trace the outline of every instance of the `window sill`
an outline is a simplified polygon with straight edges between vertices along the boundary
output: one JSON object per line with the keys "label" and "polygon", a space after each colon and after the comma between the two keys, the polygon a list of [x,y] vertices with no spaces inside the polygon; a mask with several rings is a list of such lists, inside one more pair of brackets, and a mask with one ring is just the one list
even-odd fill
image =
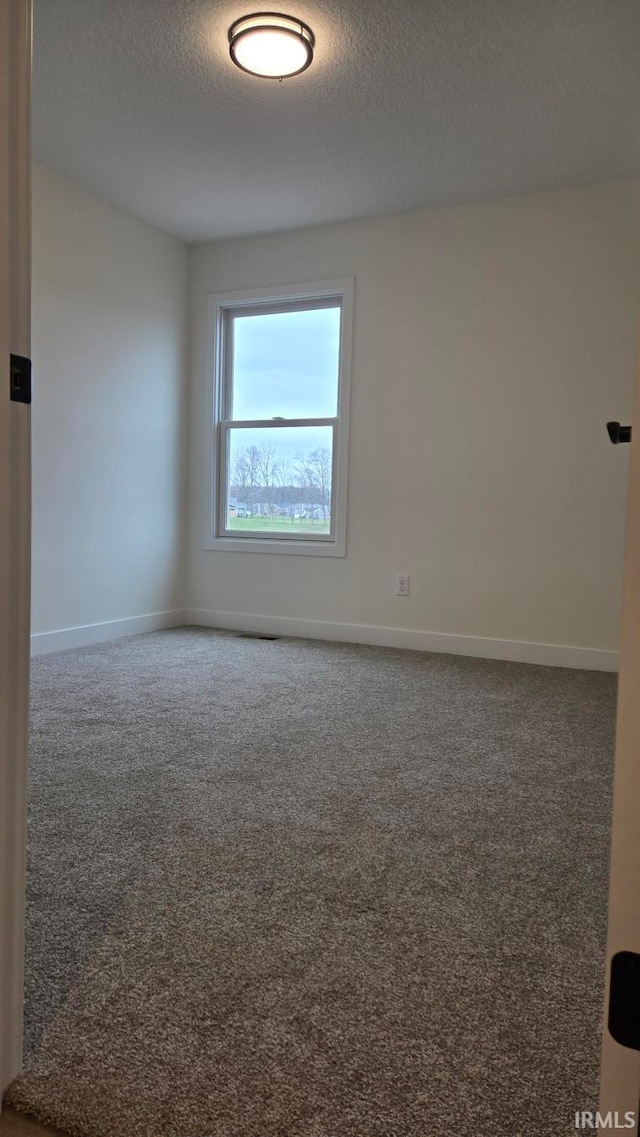
{"label": "window sill", "polygon": [[342,558],[346,557],[345,541],[330,542],[283,540],[264,538],[221,537],[212,539],[205,543],[205,550],[210,551],[244,552],[308,556],[335,557]]}

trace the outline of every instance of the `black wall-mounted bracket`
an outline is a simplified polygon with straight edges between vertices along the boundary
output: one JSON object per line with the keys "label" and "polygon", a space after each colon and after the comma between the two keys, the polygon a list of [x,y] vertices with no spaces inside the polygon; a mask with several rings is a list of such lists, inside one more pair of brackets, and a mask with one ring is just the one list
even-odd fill
{"label": "black wall-mounted bracket", "polygon": [[610,440],[613,444],[627,443],[631,442],[632,426],[623,426],[617,421],[607,422],[607,429]]}
{"label": "black wall-mounted bracket", "polygon": [[30,404],[32,399],[32,385],[31,381],[32,365],[28,358],[12,354],[10,354],[10,400]]}
{"label": "black wall-mounted bracket", "polygon": [[622,951],[612,957],[611,966],[608,1020],[608,1030],[614,1040],[625,1047],[640,1051],[640,954],[628,951]]}

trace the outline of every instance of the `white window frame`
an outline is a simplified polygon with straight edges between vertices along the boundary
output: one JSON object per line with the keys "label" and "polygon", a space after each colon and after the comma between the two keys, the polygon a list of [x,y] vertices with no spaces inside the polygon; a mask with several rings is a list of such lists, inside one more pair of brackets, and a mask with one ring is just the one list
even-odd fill
{"label": "white window frame", "polygon": [[[210,550],[346,557],[347,485],[354,282],[352,277],[319,282],[287,285],[213,294],[209,296],[208,343],[209,406],[207,418],[207,505],[204,548]],[[341,316],[337,415],[333,417],[275,420],[235,421],[226,417],[232,377],[224,348],[225,330],[230,313],[236,315],[260,311],[276,313],[285,304],[289,310],[304,310],[332,299],[340,300]],[[226,519],[223,506],[227,482],[228,447],[225,440],[233,426],[268,428],[306,426],[331,425],[333,432],[333,460],[330,534],[326,535],[306,534],[287,535],[231,533],[226,527]]]}

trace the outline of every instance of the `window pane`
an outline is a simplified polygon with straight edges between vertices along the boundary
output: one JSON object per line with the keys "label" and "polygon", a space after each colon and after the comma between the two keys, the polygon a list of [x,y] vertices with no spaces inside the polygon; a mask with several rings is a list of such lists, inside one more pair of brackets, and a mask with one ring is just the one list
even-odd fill
{"label": "window pane", "polygon": [[226,500],[227,514],[225,527],[235,533],[249,532],[289,536],[312,533],[318,536],[329,534],[331,521],[332,447],[333,434],[332,427],[321,427],[254,429],[228,428],[229,468]]}
{"label": "window pane", "polygon": [[341,308],[335,307],[312,310],[238,316],[233,319],[233,387],[231,417],[237,420],[282,418],[334,417],[337,413],[339,348]]}

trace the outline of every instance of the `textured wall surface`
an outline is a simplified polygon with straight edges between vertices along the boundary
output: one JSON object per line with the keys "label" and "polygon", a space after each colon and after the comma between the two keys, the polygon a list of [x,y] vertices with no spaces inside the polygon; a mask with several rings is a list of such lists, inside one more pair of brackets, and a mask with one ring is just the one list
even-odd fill
{"label": "textured wall surface", "polygon": [[234,0],[35,0],[34,144],[37,158],[103,196],[190,241],[253,233],[640,175],[640,141],[636,109],[640,102],[640,6],[633,0],[534,0],[296,0],[291,12],[310,23],[317,38],[316,59],[307,73],[281,84],[244,75],[228,59],[228,25],[248,9]]}
{"label": "textured wall surface", "polygon": [[[604,424],[609,419],[629,420],[632,399],[640,263],[639,230],[640,184],[627,182],[199,247],[193,254],[193,343],[190,536],[187,603],[189,608],[389,627],[612,650],[618,647],[628,454],[608,442]],[[206,475],[206,305],[209,292],[352,275],[356,278],[347,556],[345,560],[203,550]],[[394,573],[411,573],[411,596],[394,597]]]}
{"label": "textured wall surface", "polygon": [[33,247],[33,633],[138,616],[177,607],[181,600],[183,551],[186,280],[186,252],[179,242],[42,168],[34,169]]}

